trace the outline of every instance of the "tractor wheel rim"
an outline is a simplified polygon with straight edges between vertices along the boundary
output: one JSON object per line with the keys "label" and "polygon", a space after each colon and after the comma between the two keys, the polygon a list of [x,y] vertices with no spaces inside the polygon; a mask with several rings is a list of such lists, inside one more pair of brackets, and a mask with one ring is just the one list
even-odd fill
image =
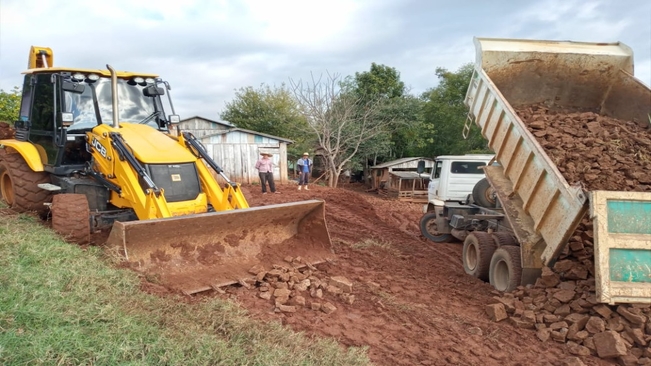
{"label": "tractor wheel rim", "polygon": [[13,206],[15,199],[13,185],[10,177],[7,172],[3,172],[0,176],[0,192],[3,198],[9,206]]}

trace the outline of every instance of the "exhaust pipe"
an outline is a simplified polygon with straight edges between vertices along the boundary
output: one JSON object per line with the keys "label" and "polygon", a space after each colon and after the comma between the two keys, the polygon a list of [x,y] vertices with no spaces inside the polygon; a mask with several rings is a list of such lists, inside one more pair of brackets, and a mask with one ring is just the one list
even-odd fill
{"label": "exhaust pipe", "polygon": [[113,127],[117,129],[119,126],[118,105],[117,84],[117,75],[115,70],[111,66],[107,64],[107,68],[111,74],[111,80],[112,102],[112,107],[113,111],[112,115],[113,119]]}

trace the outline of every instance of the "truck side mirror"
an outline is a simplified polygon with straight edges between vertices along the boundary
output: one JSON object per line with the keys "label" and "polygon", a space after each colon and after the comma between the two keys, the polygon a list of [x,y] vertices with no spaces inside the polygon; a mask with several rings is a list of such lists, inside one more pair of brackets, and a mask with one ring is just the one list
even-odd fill
{"label": "truck side mirror", "polygon": [[419,160],[417,164],[417,172],[418,174],[422,174],[425,170],[425,161],[423,160]]}

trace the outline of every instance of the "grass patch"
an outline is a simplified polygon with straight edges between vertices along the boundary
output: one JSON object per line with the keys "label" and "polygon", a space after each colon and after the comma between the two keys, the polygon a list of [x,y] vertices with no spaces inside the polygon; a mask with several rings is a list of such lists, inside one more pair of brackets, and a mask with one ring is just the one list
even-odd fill
{"label": "grass patch", "polygon": [[386,241],[367,238],[361,242],[355,243],[350,246],[354,249],[366,249],[374,247],[376,247],[388,250],[392,249],[391,243]]}
{"label": "grass patch", "polygon": [[24,215],[7,215],[0,212],[0,356],[1,365],[237,365],[366,365],[370,363],[365,349],[355,348],[345,349],[332,339],[312,339],[283,327],[278,322],[260,323],[248,318],[246,312],[230,301],[210,299],[197,304],[188,304],[173,298],[162,298],[140,292],[138,275],[132,271],[116,269],[100,248],[92,247],[85,250],[62,241],[35,218]]}

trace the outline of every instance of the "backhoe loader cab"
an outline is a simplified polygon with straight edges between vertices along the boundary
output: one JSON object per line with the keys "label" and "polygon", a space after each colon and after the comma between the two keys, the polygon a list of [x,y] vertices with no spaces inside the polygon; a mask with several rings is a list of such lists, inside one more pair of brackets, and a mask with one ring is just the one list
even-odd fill
{"label": "backhoe loader cab", "polygon": [[[49,48],[31,47],[28,68],[25,74],[19,120],[15,122],[15,139],[0,140],[0,191],[2,199],[17,211],[37,211],[43,216],[52,216],[52,228],[73,242],[89,243],[90,232],[112,227],[107,244],[120,247],[126,258],[145,270],[153,266],[162,280],[172,272],[180,290],[190,293],[241,280],[252,266],[261,264],[260,260],[298,254],[309,263],[320,263],[331,254],[329,237],[325,225],[323,201],[312,201],[250,209],[238,183],[232,182],[191,133],[178,131],[178,135],[172,135],[169,130],[172,123],[178,122],[169,92],[170,86],[156,75],[116,71],[107,64],[107,70],[76,69],[53,66],[53,52]],[[304,237],[306,226],[315,237]],[[303,235],[298,245],[292,240],[298,235]]]}
{"label": "backhoe loader cab", "polygon": [[[31,142],[37,146],[44,164],[44,170],[59,175],[69,173],[85,165],[92,158],[85,148],[85,135],[101,124],[113,124],[112,107],[111,79],[106,70],[78,70],[57,68],[29,70],[25,75],[19,121],[15,123],[18,140]],[[121,123],[144,124],[166,133],[171,119],[178,119],[177,116],[166,117],[163,97],[165,90],[158,85],[168,85],[154,75],[123,74],[117,79],[118,119]]]}

